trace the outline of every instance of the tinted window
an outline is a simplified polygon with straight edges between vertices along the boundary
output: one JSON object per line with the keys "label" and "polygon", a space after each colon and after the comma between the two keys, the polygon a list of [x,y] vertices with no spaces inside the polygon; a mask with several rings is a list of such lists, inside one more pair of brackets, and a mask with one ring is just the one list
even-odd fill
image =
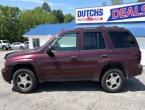
{"label": "tinted window", "polygon": [[138,47],[137,43],[135,39],[130,33],[126,32],[109,32],[109,34],[113,43],[115,48],[127,48],[134,47]]}
{"label": "tinted window", "polygon": [[68,33],[70,34],[66,34],[62,36],[61,35],[59,39],[58,37],[58,40],[53,43],[55,44],[52,44],[54,50],[61,51],[72,51],[77,50],[77,36],[79,36],[75,33]]}
{"label": "tinted window", "polygon": [[99,49],[105,49],[106,48],[105,41],[104,40],[101,32],[85,32],[83,37],[84,41],[83,39],[84,43],[84,50],[88,50]]}

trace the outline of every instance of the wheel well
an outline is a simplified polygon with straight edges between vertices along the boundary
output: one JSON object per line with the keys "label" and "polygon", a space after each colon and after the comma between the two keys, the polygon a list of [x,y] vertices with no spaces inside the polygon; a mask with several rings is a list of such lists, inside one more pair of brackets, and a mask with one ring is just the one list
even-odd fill
{"label": "wheel well", "polygon": [[30,64],[19,64],[15,65],[11,74],[11,81],[16,70],[17,71],[19,69],[28,69],[34,72],[35,78],[36,76],[37,81],[39,81],[35,70],[33,66]]}
{"label": "wheel well", "polygon": [[101,81],[102,78],[106,70],[107,71],[109,69],[118,69],[122,71],[125,77],[127,77],[127,73],[126,72],[123,64],[119,63],[110,63],[106,65],[105,65],[102,70],[101,73],[99,81]]}
{"label": "wheel well", "polygon": [[6,47],[6,45],[2,45],[2,47]]}

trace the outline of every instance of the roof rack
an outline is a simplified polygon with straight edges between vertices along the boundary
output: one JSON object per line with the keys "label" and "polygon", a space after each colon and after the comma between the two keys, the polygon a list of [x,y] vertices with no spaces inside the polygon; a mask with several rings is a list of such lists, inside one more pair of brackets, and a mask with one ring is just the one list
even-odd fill
{"label": "roof rack", "polygon": [[98,26],[96,27],[82,27],[76,28],[76,30],[80,30],[89,29],[121,29],[125,30],[125,28],[116,26],[108,26],[110,27],[102,26]]}

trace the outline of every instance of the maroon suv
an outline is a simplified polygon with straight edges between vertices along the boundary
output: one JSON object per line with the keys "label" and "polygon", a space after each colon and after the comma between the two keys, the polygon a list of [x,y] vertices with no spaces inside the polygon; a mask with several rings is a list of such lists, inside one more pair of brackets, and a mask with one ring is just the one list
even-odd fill
{"label": "maroon suv", "polygon": [[5,68],[2,69],[2,73],[4,80],[10,83],[13,79],[14,88],[18,91],[24,93],[32,92],[36,88],[38,83],[41,83],[47,81],[82,81],[87,80],[96,81],[100,81],[102,86],[105,91],[110,92],[118,92],[122,88],[125,78],[133,77],[142,73],[142,65],[140,65],[141,56],[141,52],[137,43],[133,35],[127,30],[120,28],[115,27],[113,28],[99,27],[97,28],[81,28],[62,32],[58,33],[55,37],[51,38],[46,44],[38,49],[33,50],[10,53],[5,56],[6,61],[5,64]]}

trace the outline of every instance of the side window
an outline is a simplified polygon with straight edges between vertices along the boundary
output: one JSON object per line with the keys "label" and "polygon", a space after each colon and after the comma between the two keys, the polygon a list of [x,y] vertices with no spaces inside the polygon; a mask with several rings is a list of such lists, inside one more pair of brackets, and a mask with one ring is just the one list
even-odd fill
{"label": "side window", "polygon": [[2,43],[1,40],[0,43]]}
{"label": "side window", "polygon": [[105,41],[104,40],[103,36],[101,32],[85,32],[83,36],[83,44],[84,42],[83,46],[84,50],[88,50],[101,49],[106,49]]}
{"label": "side window", "polygon": [[78,34],[76,33],[70,33],[68,34],[64,34],[66,35],[59,36],[58,40],[56,41],[55,42],[52,46],[54,50],[59,51],[73,51],[77,50],[77,40]]}
{"label": "side window", "polygon": [[138,45],[135,39],[130,33],[126,32],[109,32],[109,34],[113,43],[115,48],[127,48],[134,47],[138,47]]}

